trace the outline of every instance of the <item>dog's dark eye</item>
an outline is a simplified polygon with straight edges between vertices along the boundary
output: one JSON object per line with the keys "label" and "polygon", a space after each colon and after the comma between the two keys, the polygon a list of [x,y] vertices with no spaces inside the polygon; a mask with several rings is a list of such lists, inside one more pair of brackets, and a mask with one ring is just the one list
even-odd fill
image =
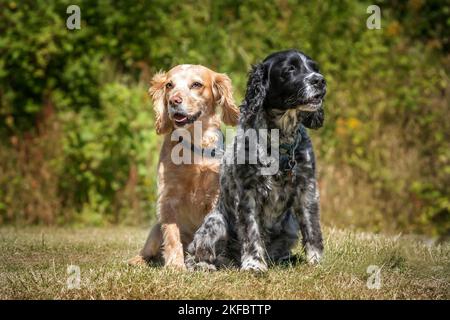
{"label": "dog's dark eye", "polygon": [[191,86],[191,88],[201,88],[203,85],[199,82],[194,82]]}
{"label": "dog's dark eye", "polygon": [[166,88],[168,89],[172,89],[173,88],[173,84],[170,82],[166,84]]}

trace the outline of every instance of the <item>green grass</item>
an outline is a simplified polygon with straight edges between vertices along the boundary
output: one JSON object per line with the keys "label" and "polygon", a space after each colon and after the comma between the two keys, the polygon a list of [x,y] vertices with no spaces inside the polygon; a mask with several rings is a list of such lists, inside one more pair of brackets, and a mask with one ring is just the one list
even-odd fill
{"label": "green grass", "polygon": [[[141,266],[133,267],[127,265],[126,261],[138,252],[145,239],[147,229],[125,227],[75,229],[63,228],[44,228],[32,227],[17,229],[3,226],[0,230],[0,299],[216,299],[450,299],[450,244],[426,245],[411,237],[390,237],[325,228],[326,253],[322,263],[315,267],[303,263],[273,267],[266,274],[260,275],[230,270],[213,273],[195,272],[179,272],[158,267]],[[71,264],[80,266],[81,280],[79,289],[68,289],[67,284],[68,277],[67,268]],[[369,264],[381,267],[381,288],[369,289],[367,285]]]}

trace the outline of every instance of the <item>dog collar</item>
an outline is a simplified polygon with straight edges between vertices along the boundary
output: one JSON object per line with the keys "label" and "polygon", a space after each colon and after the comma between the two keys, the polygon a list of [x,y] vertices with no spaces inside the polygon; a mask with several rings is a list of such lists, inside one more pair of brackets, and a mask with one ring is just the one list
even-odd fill
{"label": "dog collar", "polygon": [[291,173],[297,164],[296,158],[295,156],[298,148],[302,139],[301,130],[300,126],[297,131],[295,139],[293,143],[284,143],[279,145],[280,163],[280,168],[284,171]]}

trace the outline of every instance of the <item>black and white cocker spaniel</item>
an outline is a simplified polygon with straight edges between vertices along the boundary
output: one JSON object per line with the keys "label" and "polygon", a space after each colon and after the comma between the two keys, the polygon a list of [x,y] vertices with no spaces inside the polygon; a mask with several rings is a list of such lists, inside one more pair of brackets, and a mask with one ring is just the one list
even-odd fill
{"label": "black and white cocker spaniel", "polygon": [[[298,50],[288,50],[271,54],[263,61],[252,68],[248,81],[245,99],[240,108],[241,112],[238,132],[231,147],[227,148],[221,167],[220,178],[220,195],[214,210],[208,214],[188,248],[187,267],[193,269],[204,269],[215,270],[220,266],[237,265],[243,270],[266,271],[269,262],[276,262],[289,258],[301,231],[303,244],[308,262],[315,263],[319,261],[323,252],[323,243],[319,215],[319,195],[315,171],[315,158],[311,141],[305,128],[320,128],[324,120],[323,102],[326,91],[326,82],[315,61]],[[261,137],[254,143],[249,141],[249,136],[245,131],[265,129],[269,136],[277,132],[279,138],[276,144],[264,149],[261,145]],[[268,166],[274,154],[278,163],[278,170],[271,174],[262,174],[261,169]],[[258,151],[258,161],[249,161],[251,149]],[[272,150],[278,150],[269,157],[264,157],[264,153],[269,154]],[[246,161],[242,164],[238,160],[244,154]]]}

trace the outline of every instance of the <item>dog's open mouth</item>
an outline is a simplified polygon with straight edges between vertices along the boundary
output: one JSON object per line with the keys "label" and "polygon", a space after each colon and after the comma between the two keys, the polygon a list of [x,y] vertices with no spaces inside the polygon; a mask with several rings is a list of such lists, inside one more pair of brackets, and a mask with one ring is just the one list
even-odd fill
{"label": "dog's open mouth", "polygon": [[308,102],[307,104],[312,105],[320,105],[322,103],[323,95],[318,94],[318,95],[313,96]]}
{"label": "dog's open mouth", "polygon": [[323,101],[325,95],[325,91],[323,92],[321,92],[317,93],[310,98],[308,99],[307,104],[314,105],[321,105]]}
{"label": "dog's open mouth", "polygon": [[322,105],[322,99],[310,99],[312,100],[305,101],[305,102],[301,104],[296,106],[296,109],[298,109],[302,111],[308,111],[313,112],[318,110]]}
{"label": "dog's open mouth", "polygon": [[201,111],[199,111],[193,115],[189,115],[184,113],[176,112],[173,116],[174,121],[176,125],[180,127],[190,123],[192,123],[197,120],[200,116],[201,115]]}
{"label": "dog's open mouth", "polygon": [[322,101],[321,99],[315,100],[317,99],[315,99],[308,101],[307,106],[308,107],[314,109],[318,108],[322,105]]}
{"label": "dog's open mouth", "polygon": [[315,111],[321,107],[323,102],[324,95],[322,94],[317,94],[305,101],[300,105],[299,104],[298,108],[304,111]]}

